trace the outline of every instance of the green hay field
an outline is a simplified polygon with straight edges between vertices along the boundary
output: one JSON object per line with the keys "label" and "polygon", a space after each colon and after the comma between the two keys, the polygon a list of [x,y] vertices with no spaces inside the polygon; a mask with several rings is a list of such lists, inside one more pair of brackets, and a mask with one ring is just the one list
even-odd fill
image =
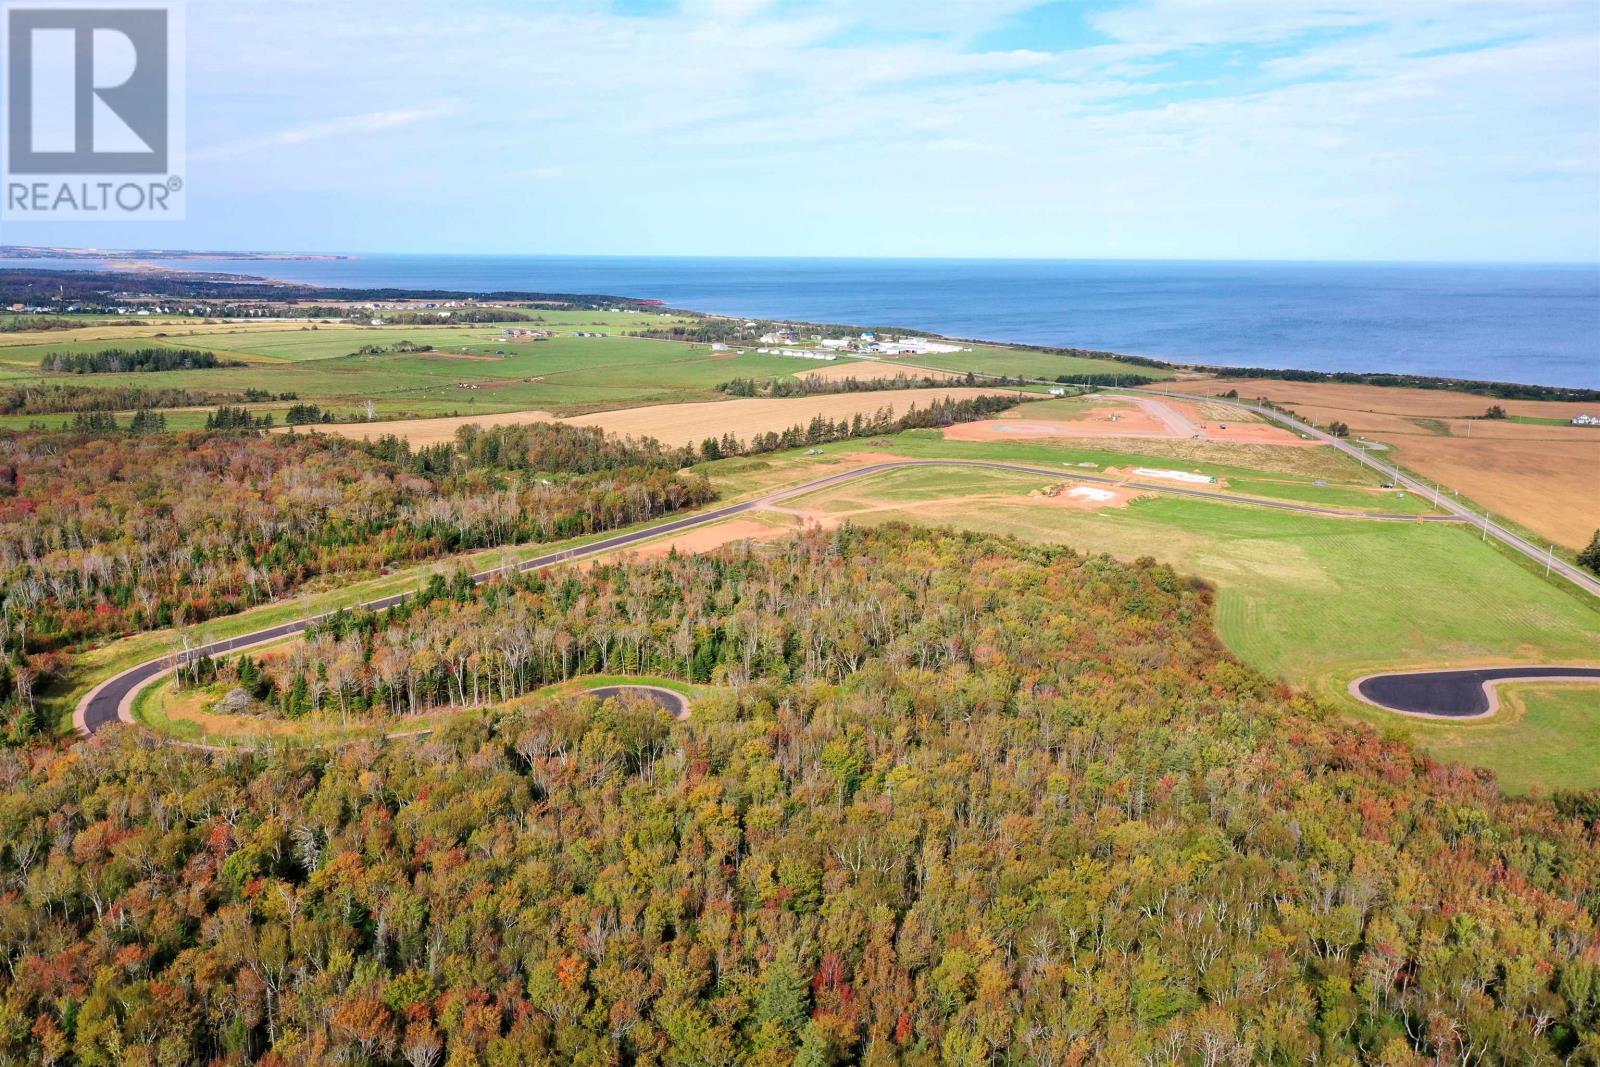
{"label": "green hay field", "polygon": [[[1139,500],[1126,507],[1090,511],[1044,506],[1026,496],[1039,478],[952,468],[890,473],[787,503],[834,513],[893,504],[900,508],[862,515],[857,521],[935,521],[1128,558],[1151,555],[1217,586],[1217,631],[1235,653],[1266,673],[1307,689],[1329,704],[1388,729],[1401,730],[1437,754],[1501,772],[1508,790],[1600,787],[1600,763],[1590,758],[1600,743],[1600,692],[1591,686],[1524,688],[1525,711],[1492,724],[1454,724],[1401,718],[1359,703],[1346,692],[1351,679],[1376,671],[1435,665],[1514,662],[1600,662],[1600,610],[1491,547],[1463,527],[1304,516],[1245,506],[1165,497]],[[930,509],[929,502],[981,494],[988,498]]]}

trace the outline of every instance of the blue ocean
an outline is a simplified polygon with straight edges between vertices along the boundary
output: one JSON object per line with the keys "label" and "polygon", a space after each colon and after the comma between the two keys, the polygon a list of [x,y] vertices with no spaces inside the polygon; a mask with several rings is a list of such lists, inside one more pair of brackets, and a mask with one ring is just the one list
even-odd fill
{"label": "blue ocean", "polygon": [[[1600,265],[1461,265],[1228,262],[371,255],[341,260],[173,261],[171,267],[260,275],[328,286],[560,291],[659,299],[672,306],[733,315],[920,328],[959,337],[1097,349],[1219,365],[1391,372],[1600,388]],[[46,267],[51,260],[0,261],[0,265]]]}

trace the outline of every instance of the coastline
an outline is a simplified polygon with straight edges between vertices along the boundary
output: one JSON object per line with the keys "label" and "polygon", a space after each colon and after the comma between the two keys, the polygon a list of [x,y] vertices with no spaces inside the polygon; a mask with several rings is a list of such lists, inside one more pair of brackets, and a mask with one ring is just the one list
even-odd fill
{"label": "coastline", "polygon": [[[858,325],[861,330],[895,331],[984,346],[1056,352],[1223,378],[1261,378],[1460,390],[1506,398],[1556,398],[1589,402],[1600,396],[1593,352],[1545,360],[1525,354],[1531,345],[1521,341],[1523,356],[1454,361],[1440,374],[1404,349],[1392,356],[1342,357],[1332,365],[1292,343],[1277,347],[1255,339],[1251,321],[1226,318],[1226,295],[1190,293],[1186,301],[1220,301],[1216,314],[1197,335],[1207,345],[1226,347],[1249,335],[1255,348],[1234,359],[1187,352],[1177,343],[1163,348],[1097,345],[1088,325],[1081,331],[1073,314],[1047,315],[1019,295],[1016,322],[1037,322],[1041,314],[1050,319],[1052,340],[1026,338],[997,320],[978,330],[955,330],[935,320],[891,314],[850,315],[850,307],[826,307],[826,314],[790,315],[782,305],[795,303],[795,290],[803,290],[802,304],[825,301],[827,294],[806,290],[822,277],[789,261],[748,261],[774,264],[772,274],[749,284],[760,307],[726,310],[726,299],[673,299],[656,271],[647,268],[632,287],[583,285],[598,265],[627,277],[638,261],[659,264],[665,259],[462,256],[352,256],[343,254],[138,250],[51,249],[44,246],[0,246],[0,273],[115,274],[143,280],[206,283],[217,288],[207,298],[226,297],[226,285],[255,286],[280,298],[356,301],[408,299],[490,299],[494,301],[578,299],[681,312],[707,318],[744,318],[803,326]],[[1600,274],[1595,274],[1594,300],[1583,289],[1576,313],[1549,317],[1561,330],[1583,333],[1582,346],[1592,346],[1586,324],[1594,317],[1594,336],[1600,336]],[[1347,315],[1331,292],[1326,303],[1310,309],[1319,330]],[[725,268],[731,261],[678,257],[671,265],[701,275]],[[550,288],[531,288],[520,283],[542,270],[561,270]],[[896,277],[882,293],[886,305],[905,296],[907,279]],[[883,261],[810,261],[862,272]],[[1381,278],[1412,268],[1405,263],[1369,266]],[[1139,276],[1130,260],[1108,268],[1127,278]],[[1129,317],[1150,317],[1158,292]],[[233,262],[243,270],[207,270],[197,264]],[[958,262],[974,269],[989,269],[990,261],[932,261],[935,265]],[[1398,336],[1374,339],[1374,350],[1406,341]],[[1097,265],[1087,261],[1058,261],[1063,270]],[[1271,270],[1300,271],[1305,264],[1269,264]],[[1561,266],[1569,277],[1588,277],[1581,267]],[[1174,317],[1190,314],[1177,297]],[[261,299],[262,294],[241,294],[239,299]],[[416,281],[400,283],[403,275],[416,275]],[[992,261],[998,271],[1011,261]],[[991,303],[977,317],[995,312]],[[857,306],[869,297],[853,294]],[[1157,262],[1151,270],[1172,269]]]}

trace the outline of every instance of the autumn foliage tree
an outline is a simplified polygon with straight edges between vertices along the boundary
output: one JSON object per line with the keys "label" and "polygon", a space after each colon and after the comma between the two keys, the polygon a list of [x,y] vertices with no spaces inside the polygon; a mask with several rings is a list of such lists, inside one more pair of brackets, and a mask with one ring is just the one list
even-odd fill
{"label": "autumn foliage tree", "polygon": [[[23,1063],[710,1064],[1581,1063],[1600,1055],[1600,851],[1592,802],[1505,799],[1485,775],[1441,764],[1287,691],[1225,655],[1209,628],[1210,594],[1164,567],[945,531],[843,528],[772,546],[631,563],[442,595],[404,614],[351,618],[346,635],[425,637],[452,626],[495,627],[501,614],[567,630],[566,669],[586,669],[597,637],[691,663],[704,646],[712,677],[685,723],[651,706],[536,694],[456,717],[431,737],[212,755],[119,727],[73,748],[0,751],[0,1059]],[[554,668],[561,641],[530,654]]]}

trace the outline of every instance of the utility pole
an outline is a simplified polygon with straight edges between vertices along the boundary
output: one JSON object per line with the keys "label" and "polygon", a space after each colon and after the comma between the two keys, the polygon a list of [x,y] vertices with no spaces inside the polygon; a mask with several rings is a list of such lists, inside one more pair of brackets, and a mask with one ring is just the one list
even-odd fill
{"label": "utility pole", "polygon": [[1553,543],[1547,546],[1547,564],[1546,577],[1550,576],[1553,563]]}

